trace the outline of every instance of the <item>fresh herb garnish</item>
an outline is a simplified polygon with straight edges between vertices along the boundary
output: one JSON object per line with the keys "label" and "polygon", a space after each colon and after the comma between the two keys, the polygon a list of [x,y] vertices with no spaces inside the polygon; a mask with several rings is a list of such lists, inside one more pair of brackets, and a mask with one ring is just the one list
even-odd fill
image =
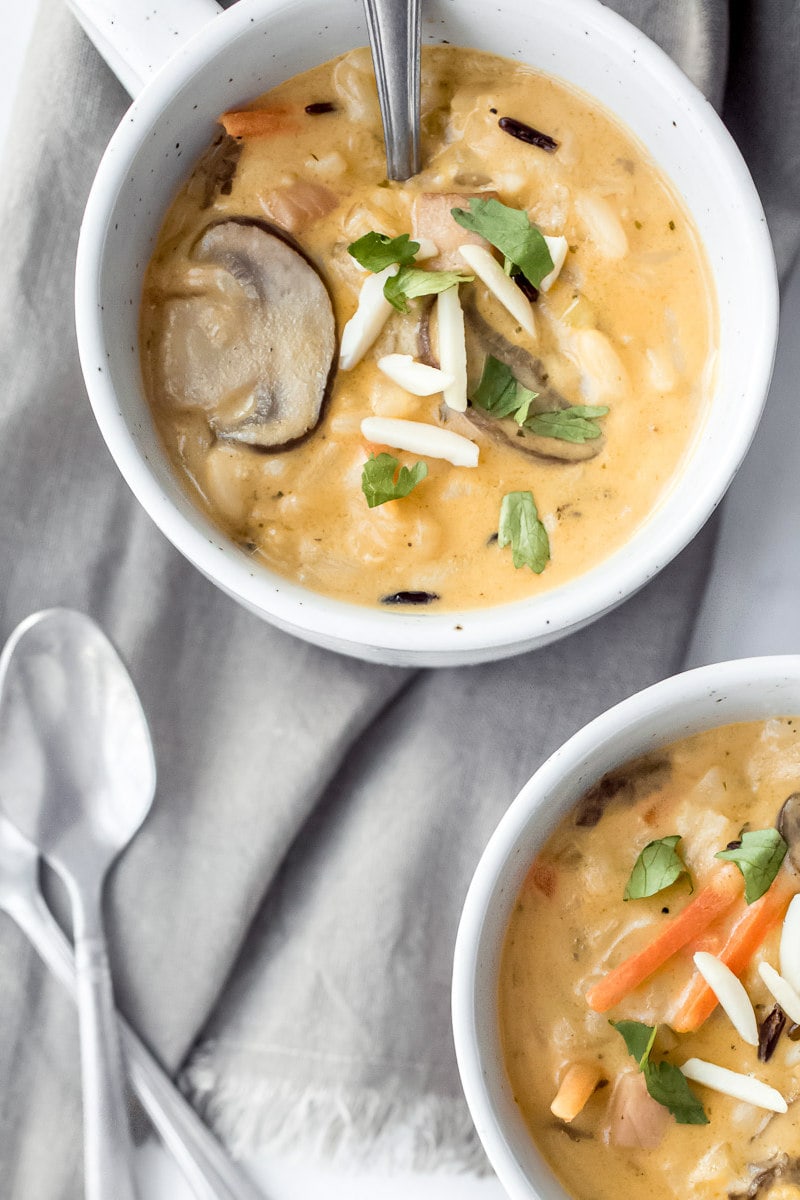
{"label": "fresh herb garnish", "polygon": [[675,848],[680,840],[680,835],[670,835],[647,844],[637,858],[624,892],[624,901],[652,896],[669,887],[684,874],[688,874],[688,870]]}
{"label": "fresh herb garnish", "polygon": [[776,876],[788,849],[787,844],[777,829],[769,828],[755,831],[743,831],[740,835],[741,845],[718,852],[716,858],[736,863],[743,876],[745,881],[745,899],[747,904],[753,903],[766,893]]}
{"label": "fresh herb garnish", "polygon": [[649,1060],[649,1056],[653,1046],[657,1032],[657,1027],[650,1027],[640,1022],[629,1020],[623,1020],[616,1022],[611,1020],[610,1023],[624,1039],[628,1053],[636,1060],[638,1068],[642,1070]]}
{"label": "fresh herb garnish", "polygon": [[383,289],[385,298],[399,311],[405,313],[409,311],[408,300],[445,291],[459,283],[472,281],[475,276],[462,274],[454,271],[429,271],[409,266],[401,266],[397,274],[387,279]]}
{"label": "fresh herb garnish", "polygon": [[691,1090],[685,1077],[678,1067],[667,1062],[651,1063],[650,1058],[658,1027],[651,1027],[636,1021],[610,1021],[611,1025],[621,1034],[628,1050],[637,1063],[638,1069],[643,1073],[647,1090],[651,1097],[670,1111],[678,1124],[707,1125],[708,1119],[701,1103]]}
{"label": "fresh herb garnish", "polygon": [[348,253],[367,270],[376,273],[395,263],[403,266],[412,263],[420,247],[420,243],[410,240],[410,234],[402,234],[393,238],[372,230],[348,246]]}
{"label": "fresh herb garnish", "polygon": [[531,491],[521,491],[505,494],[501,506],[498,531],[498,544],[501,549],[510,543],[515,568],[527,566],[535,573],[539,574],[543,571],[550,557],[549,539],[545,527],[539,519],[535,502]]}
{"label": "fresh herb garnish", "polygon": [[545,277],[553,270],[554,264],[546,242],[540,231],[533,225],[524,211],[509,207],[494,198],[484,199],[472,197],[469,202],[471,211],[457,208],[450,210],[454,220],[463,227],[482,236],[501,252],[513,267],[517,267],[533,286],[538,288]]}
{"label": "fresh herb garnish", "polygon": [[491,355],[487,355],[484,365],[480,383],[470,398],[473,404],[483,409],[499,419],[513,415],[519,424],[523,424],[527,418],[530,405],[538,394],[526,388],[516,379],[511,370],[506,364]]}
{"label": "fresh herb garnish", "polygon": [[395,457],[382,451],[378,456],[373,455],[364,463],[362,475],[362,490],[370,508],[407,496],[428,474],[428,468],[426,463],[419,461],[411,468],[401,465]]}
{"label": "fresh herb garnish", "polygon": [[581,443],[601,437],[602,431],[596,420],[609,412],[606,406],[596,406],[576,405],[564,409],[536,414],[525,422],[526,428],[539,435],[563,440],[574,443]]}
{"label": "fresh herb garnish", "polygon": [[710,1123],[702,1104],[691,1089],[686,1078],[680,1069],[673,1064],[663,1061],[657,1064],[648,1063],[644,1070],[645,1082],[650,1096],[660,1104],[667,1108],[679,1124],[704,1125]]}

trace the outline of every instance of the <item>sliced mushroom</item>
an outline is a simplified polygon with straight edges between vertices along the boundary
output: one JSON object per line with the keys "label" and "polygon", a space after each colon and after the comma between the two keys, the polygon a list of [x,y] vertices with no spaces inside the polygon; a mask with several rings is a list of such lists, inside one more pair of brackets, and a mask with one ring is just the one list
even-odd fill
{"label": "sliced mushroom", "polygon": [[[487,355],[491,355],[507,365],[523,386],[538,394],[531,407],[531,412],[549,412],[569,407],[569,402],[549,384],[542,362],[523,346],[512,342],[498,329],[482,308],[478,290],[473,287],[463,288],[470,393],[479,380]],[[561,462],[579,462],[595,458],[605,446],[604,436],[581,443],[572,443],[561,439],[544,437],[522,428],[511,418],[498,420],[480,409],[472,407],[466,411],[469,419],[494,439],[508,445],[522,453],[542,459]]]}
{"label": "sliced mushroom", "polygon": [[729,1200],[754,1200],[762,1194],[767,1195],[775,1184],[779,1182],[791,1185],[800,1185],[800,1158],[792,1158],[784,1152],[765,1162],[749,1164],[750,1179],[744,1186],[744,1190],[730,1190],[728,1194]]}
{"label": "sliced mushroom", "polygon": [[471,406],[467,410],[465,414],[472,424],[486,433],[494,440],[505,444],[525,454],[536,458],[564,462],[579,462],[594,458],[602,447],[596,444],[603,441],[602,437],[581,443],[574,443],[556,438],[544,437],[522,427],[512,418],[497,419],[483,409]]}
{"label": "sliced mushroom", "polygon": [[[264,449],[280,448],[308,434],[319,422],[331,379],[336,349],[335,319],[327,288],[315,268],[279,233],[261,221],[247,219],[231,219],[209,225],[196,244],[190,257],[196,262],[219,268],[228,282],[194,302],[216,310],[206,323],[211,330],[219,320],[236,331],[219,345],[216,353],[203,353],[206,392],[222,398],[225,380],[237,377],[236,402],[232,407],[229,395],[211,411],[210,423],[219,438]],[[171,356],[179,370],[180,347],[171,346]],[[193,380],[195,391],[204,381]]]}
{"label": "sliced mushroom", "polygon": [[198,198],[200,208],[205,209],[211,206],[218,193],[225,195],[231,195],[234,179],[243,148],[243,144],[227,134],[222,133],[215,140],[199,161],[189,182],[188,188],[190,195]]}
{"label": "sliced mushroom", "polygon": [[791,796],[787,796],[782,805],[775,824],[779,833],[789,848],[789,860],[796,871],[800,871],[800,792],[792,792]]}

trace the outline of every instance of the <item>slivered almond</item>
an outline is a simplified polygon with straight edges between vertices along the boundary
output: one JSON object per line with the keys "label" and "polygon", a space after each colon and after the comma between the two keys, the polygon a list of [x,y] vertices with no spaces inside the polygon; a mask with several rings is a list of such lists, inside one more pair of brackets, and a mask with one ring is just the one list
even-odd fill
{"label": "slivered almond", "polygon": [[698,1058],[691,1058],[681,1065],[680,1069],[686,1078],[734,1098],[777,1113],[785,1113],[788,1109],[786,1101],[776,1089],[751,1076],[735,1072]]}
{"label": "slivered almond", "polygon": [[383,289],[386,279],[396,274],[399,268],[397,264],[392,264],[383,270],[366,278],[361,287],[356,311],[343,328],[341,339],[339,365],[342,370],[350,370],[361,360],[366,352],[377,338],[394,309],[384,296]]}
{"label": "slivered almond", "polygon": [[761,962],[758,969],[762,980],[775,1000],[780,1006],[793,1023],[800,1023],[800,996],[786,979],[781,975],[768,963]]}
{"label": "slivered almond", "polygon": [[436,368],[415,360],[411,355],[399,354],[391,354],[378,359],[377,364],[382,373],[405,390],[416,396],[430,396],[442,391],[454,383],[454,377]]}
{"label": "slivered almond", "polygon": [[459,252],[470,267],[503,306],[531,337],[535,336],[535,327],[533,311],[530,303],[510,277],[506,275],[499,263],[488,250],[480,246],[466,244],[459,246]]}
{"label": "slivered almond", "polygon": [[564,264],[568,248],[567,238],[560,236],[552,237],[543,235],[553,262],[553,270],[541,280],[539,291],[547,292],[556,280]]}
{"label": "slivered almond", "polygon": [[437,300],[438,351],[441,370],[452,377],[453,382],[444,389],[445,404],[455,411],[464,412],[467,407],[467,360],[464,319],[458,293],[458,285],[439,294]]}
{"label": "slivered almond", "polygon": [[712,954],[705,951],[699,951],[693,955],[694,964],[716,996],[722,1008],[731,1021],[742,1040],[756,1047],[759,1041],[757,1023],[752,1004],[743,985],[726,964]]}
{"label": "slivered almond", "polygon": [[369,443],[380,443],[421,455],[446,460],[456,466],[477,467],[479,455],[479,447],[465,437],[426,423],[394,418],[366,417],[361,422],[361,434]]}
{"label": "slivered almond", "polygon": [[800,993],[800,895],[796,895],[791,901],[784,920],[781,936],[779,954],[780,971],[784,978],[795,991]]}

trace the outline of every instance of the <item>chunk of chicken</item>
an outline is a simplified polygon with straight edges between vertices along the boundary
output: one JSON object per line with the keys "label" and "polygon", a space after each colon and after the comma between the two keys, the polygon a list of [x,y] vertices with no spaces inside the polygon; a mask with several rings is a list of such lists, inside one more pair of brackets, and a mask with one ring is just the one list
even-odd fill
{"label": "chunk of chicken", "polygon": [[[430,239],[439,251],[437,256],[426,261],[425,267],[432,270],[465,270],[465,264],[459,253],[459,247],[467,243],[488,248],[489,244],[483,237],[460,226],[451,215],[452,208],[469,208],[469,200],[478,196],[451,192],[447,193],[423,193],[416,198],[413,210],[413,237]],[[495,191],[480,192],[480,199],[498,198]]]}
{"label": "chunk of chicken", "polygon": [[668,1109],[657,1102],[648,1093],[643,1075],[638,1072],[626,1072],[617,1079],[609,1103],[606,1135],[611,1144],[627,1148],[656,1149],[662,1141],[670,1115]]}
{"label": "chunk of chicken", "polygon": [[261,201],[265,214],[281,228],[291,233],[297,233],[328,214],[338,203],[337,196],[323,185],[305,180],[298,180],[293,183],[262,196]]}

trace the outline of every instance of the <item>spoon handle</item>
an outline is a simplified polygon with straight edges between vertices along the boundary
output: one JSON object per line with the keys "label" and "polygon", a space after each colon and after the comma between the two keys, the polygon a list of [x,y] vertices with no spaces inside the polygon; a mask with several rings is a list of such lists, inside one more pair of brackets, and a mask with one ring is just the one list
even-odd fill
{"label": "spoon handle", "polygon": [[[123,1017],[117,1014],[123,1050],[132,1086],[165,1146],[171,1153],[198,1200],[261,1200],[261,1194],[239,1169]],[[20,899],[9,910],[47,966],[72,997],[76,998],[75,960],[71,948],[41,895]]]}
{"label": "spoon handle", "polygon": [[85,1200],[136,1200],[132,1166],[130,1134],[123,1088],[123,1074],[109,964],[104,938],[99,934],[87,935],[78,934],[75,955],[80,1030],[83,1096],[85,1182]]}
{"label": "spoon handle", "polygon": [[364,0],[368,30],[374,65],[385,138],[388,179],[403,181],[418,173],[420,169],[419,127],[420,119],[420,48],[421,26],[420,0]]}

